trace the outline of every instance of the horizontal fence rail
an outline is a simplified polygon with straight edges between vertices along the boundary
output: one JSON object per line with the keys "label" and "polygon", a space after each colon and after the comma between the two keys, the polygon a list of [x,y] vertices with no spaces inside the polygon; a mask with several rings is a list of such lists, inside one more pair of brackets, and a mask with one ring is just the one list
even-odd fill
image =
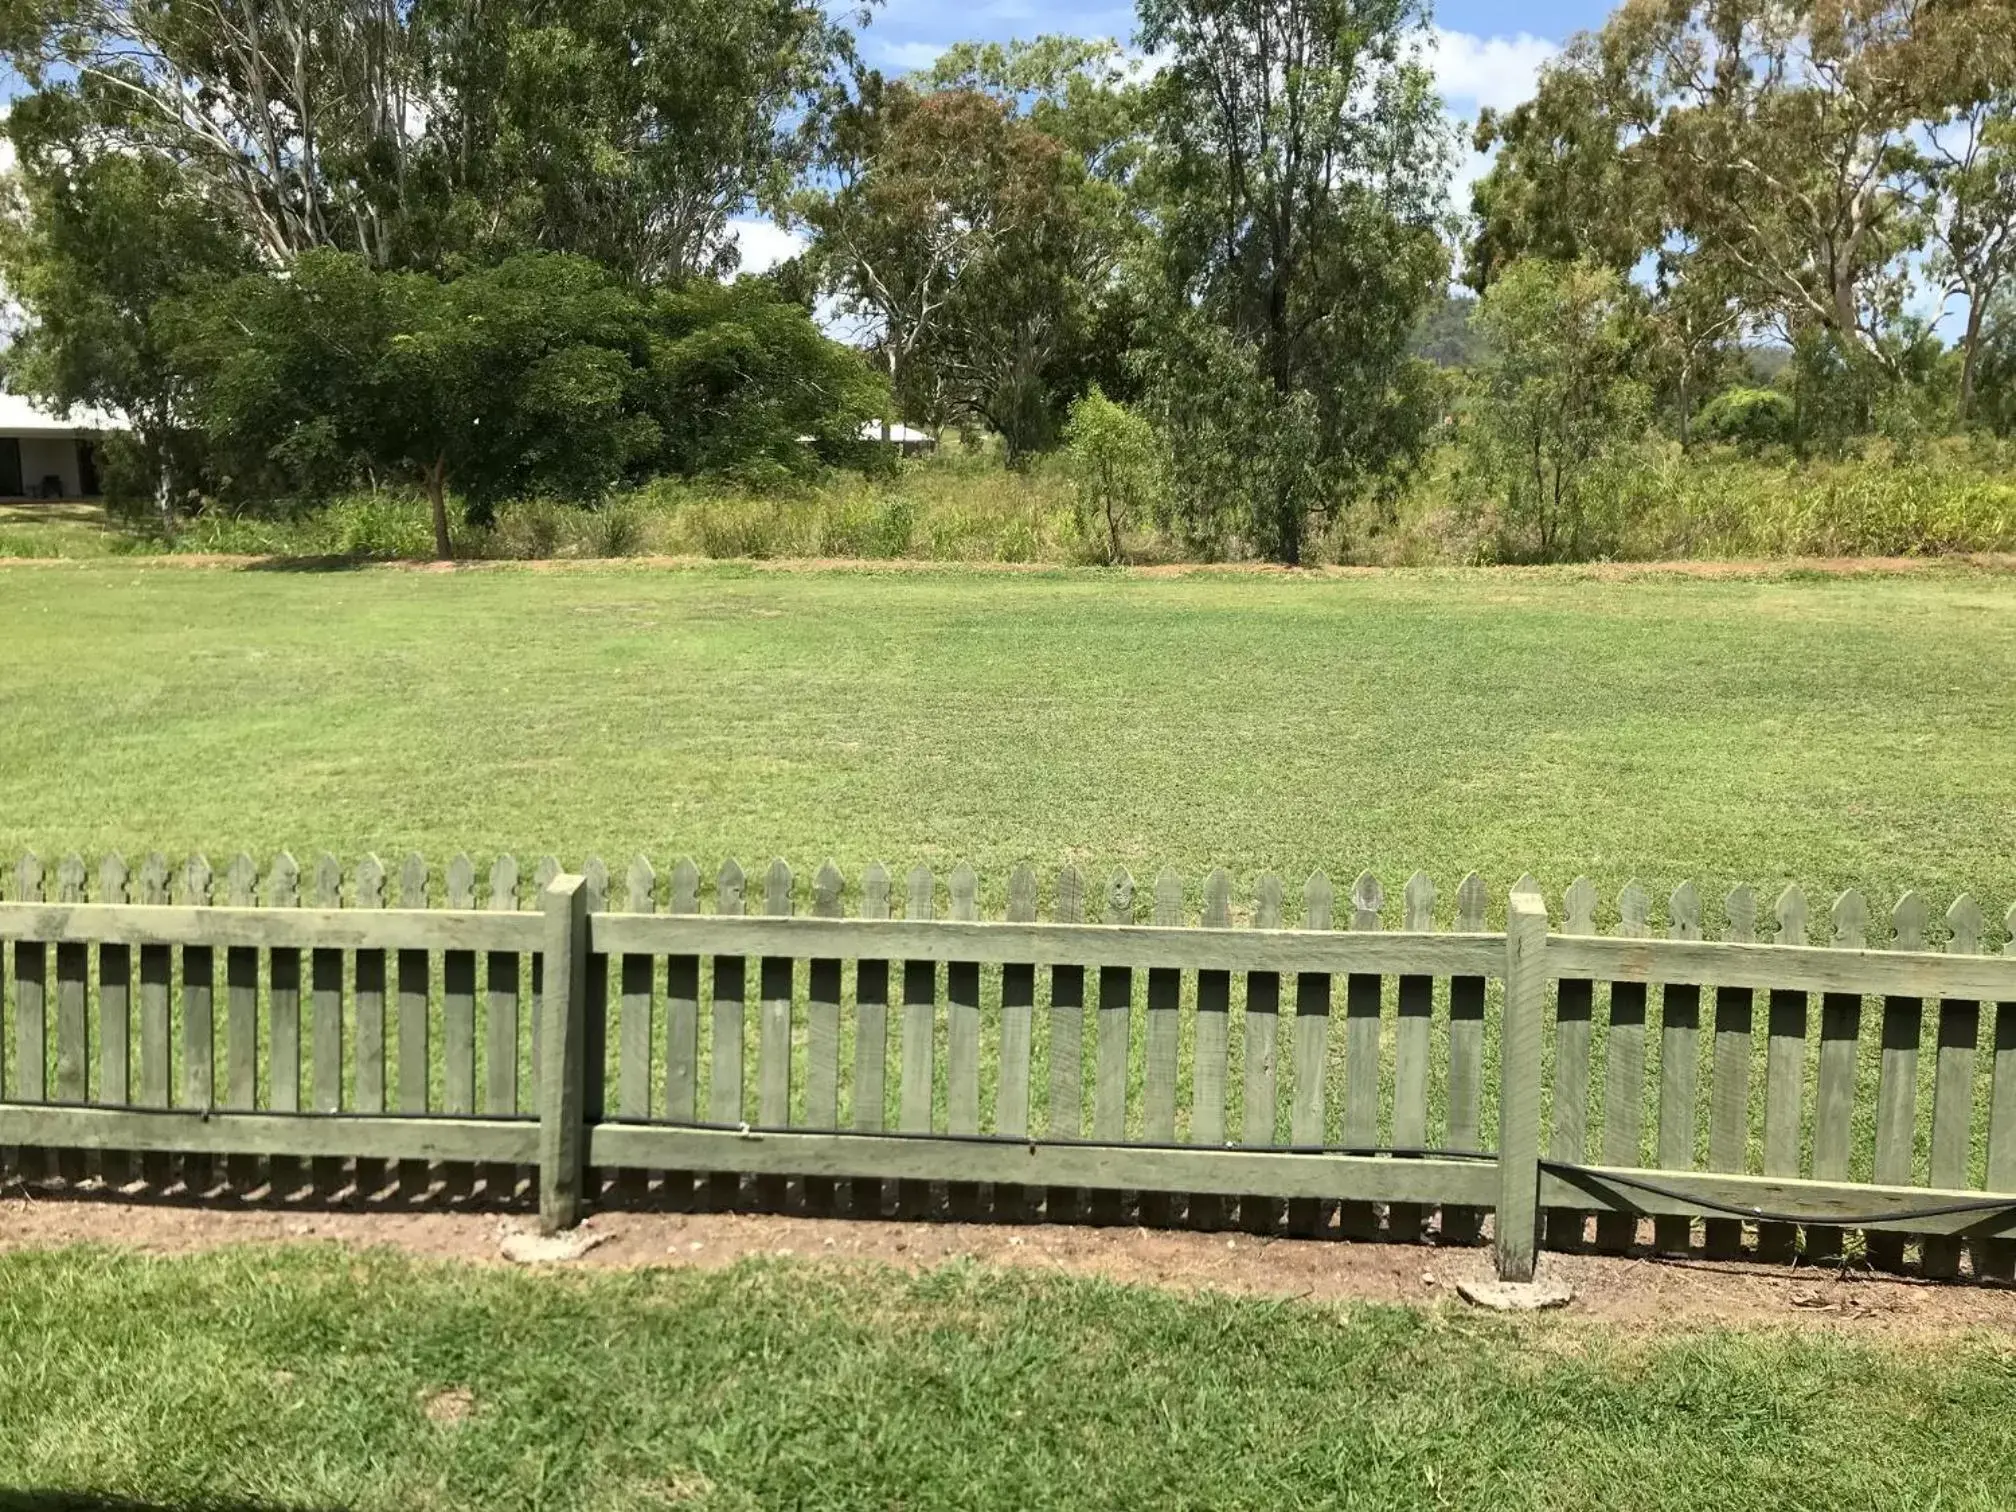
{"label": "horizontal fence rail", "polygon": [[1141,890],[1123,869],[1096,887],[1070,866],[1043,881],[1020,867],[987,919],[974,872],[868,869],[853,887],[830,861],[802,886],[782,861],[752,878],[731,860],[706,885],[690,860],[662,875],[641,857],[614,883],[605,865],[449,862],[270,864],[104,860],[93,873],[75,856],[12,866],[0,906],[0,1166],[21,1179],[292,1197],[538,1201],[544,1224],[564,1228],[597,1201],[801,1205],[811,1212],[1157,1223],[1468,1244],[1490,1220],[1501,1273],[1529,1276],[1539,1247],[1832,1257],[1859,1243],[1876,1265],[1903,1265],[1909,1243],[1926,1274],[2010,1276],[2016,1257],[2016,940],[1991,954],[1979,907],[1958,899],[1939,931],[1917,894],[1898,899],[1879,948],[1859,893],[1834,900],[1827,943],[1813,943],[1804,894],[1781,893],[1766,943],[1749,888],[1723,898],[1720,938],[1708,940],[1692,883],[1672,893],[1660,938],[1643,888],[1626,886],[1603,933],[1596,888],[1579,878],[1550,912],[1529,877],[1497,901],[1473,874],[1446,908],[1418,873],[1394,902],[1368,873],[1342,898],[1319,871],[1292,904],[1280,879],[1262,875],[1237,906],[1225,871],[1204,878],[1200,901],[1173,872]]}

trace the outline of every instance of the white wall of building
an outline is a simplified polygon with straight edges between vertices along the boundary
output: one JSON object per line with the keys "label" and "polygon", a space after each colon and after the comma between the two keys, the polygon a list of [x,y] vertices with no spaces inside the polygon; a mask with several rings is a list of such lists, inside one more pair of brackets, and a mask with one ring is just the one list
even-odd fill
{"label": "white wall of building", "polygon": [[23,487],[26,497],[42,497],[44,479],[52,475],[60,480],[62,498],[78,498],[81,494],[77,442],[70,437],[21,437],[20,442]]}

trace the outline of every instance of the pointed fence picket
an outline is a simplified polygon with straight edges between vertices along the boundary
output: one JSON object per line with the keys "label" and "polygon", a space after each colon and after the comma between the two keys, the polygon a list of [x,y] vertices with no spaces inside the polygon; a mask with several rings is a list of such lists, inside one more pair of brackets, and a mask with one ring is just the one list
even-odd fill
{"label": "pointed fence picket", "polygon": [[[890,964],[887,958],[863,958],[856,963],[856,1004],[853,1129],[863,1136],[882,1132],[886,1125],[888,1101],[887,1086],[889,1051]],[[871,863],[863,875],[860,915],[865,924],[889,921],[892,876],[880,861]],[[855,1179],[848,1188],[851,1211],[859,1216],[880,1216],[884,1209],[884,1186],[878,1178]]]}
{"label": "pointed fence picket", "polygon": [[[1290,1107],[1290,1143],[1312,1148],[1326,1144],[1326,1102],[1333,978],[1327,973],[1302,972],[1296,976],[1292,1054],[1293,1078]],[[1321,931],[1333,928],[1334,894],[1330,880],[1319,870],[1308,879],[1303,890],[1304,930]],[[1317,1233],[1322,1218],[1320,1198],[1299,1198],[1288,1202],[1289,1233],[1307,1236]],[[1363,1233],[1365,1222],[1362,1205],[1354,1213],[1352,1227]]]}
{"label": "pointed fence picket", "polygon": [[[999,1063],[995,1123],[997,1135],[1026,1139],[1033,1130],[1031,1100],[1036,998],[1036,968],[1032,962],[1005,963],[1001,970]],[[1034,923],[1037,917],[1037,889],[1034,871],[1025,863],[1017,867],[1008,880],[1005,923]],[[995,1187],[995,1210],[1002,1218],[1011,1221],[1026,1217],[1033,1194],[1021,1184],[1005,1183]]]}
{"label": "pointed fence picket", "polygon": [[[1641,981],[1612,981],[1609,986],[1604,1069],[1604,1118],[1600,1152],[1603,1164],[1628,1167],[1642,1165],[1648,985]],[[1649,894],[1633,879],[1619,892],[1617,936],[1624,939],[1644,939],[1649,934]],[[1635,1243],[1638,1218],[1629,1212],[1598,1213],[1595,1230],[1597,1248],[1619,1253]]]}
{"label": "pointed fence picket", "polygon": [[[1053,963],[1050,974],[1049,1095],[1048,1137],[1058,1141],[1079,1140],[1083,1135],[1083,1053],[1085,1029],[1085,967],[1074,962]],[[1075,866],[1062,867],[1058,876],[1054,918],[1061,924],[1085,923],[1083,877]],[[1072,1222],[1080,1215],[1079,1192],[1075,1187],[1051,1187],[1046,1200],[1046,1213],[1055,1221]]]}
{"label": "pointed fence picket", "polygon": [[[31,1104],[48,1098],[47,993],[47,946],[39,940],[20,940],[13,948],[13,1000],[16,1034],[14,1099]],[[45,874],[40,858],[29,852],[15,866],[13,898],[23,903],[43,902]],[[17,1151],[13,1161],[14,1172],[26,1180],[41,1176],[46,1168],[42,1151],[29,1148]]]}
{"label": "pointed fence picket", "polygon": [[[1196,973],[1196,1004],[1193,1035],[1192,1097],[1190,1143],[1209,1149],[1226,1144],[1230,1038],[1231,972],[1207,969]],[[1205,878],[1202,926],[1213,930],[1231,928],[1231,880],[1224,868],[1216,868]],[[1191,1193],[1187,1205],[1191,1226],[1214,1229],[1222,1226],[1227,1210],[1226,1199],[1214,1193]]]}
{"label": "pointed fence picket", "polygon": [[[1699,983],[1666,983],[1662,988],[1657,1166],[1664,1171],[1694,1169],[1697,1140],[1699,1041],[1701,987]],[[1694,941],[1702,939],[1699,892],[1690,880],[1675,889],[1668,902],[1668,939]],[[1664,1215],[1654,1220],[1654,1245],[1659,1251],[1685,1251],[1691,1244],[1692,1218]]]}
{"label": "pointed fence picket", "polygon": [[[1797,1176],[1800,1168],[1806,1085],[1806,1052],[1809,1012],[1807,993],[1781,988],[1770,991],[1768,1008],[1762,1170],[1766,1176]],[[1804,893],[1795,885],[1788,885],[1773,906],[1778,925],[1776,944],[1801,948],[1807,944],[1808,904]],[[1763,1223],[1758,1226],[1758,1258],[1781,1263],[1792,1259],[1797,1239],[1797,1226],[1785,1223]]]}
{"label": "pointed fence picket", "polygon": [[[711,970],[712,994],[708,1118],[714,1124],[735,1127],[743,1123],[745,1088],[745,959],[738,955],[715,955]],[[743,914],[746,880],[740,864],[732,858],[724,861],[716,877],[715,915],[736,918]],[[739,1200],[741,1181],[739,1172],[713,1172],[709,1182],[709,1199],[716,1206],[731,1207]]]}
{"label": "pointed fence picket", "polygon": [[[1708,1169],[1719,1172],[1742,1173],[1747,1163],[1750,1106],[1749,1089],[1753,1052],[1753,991],[1745,985],[1719,985],[1715,988],[1709,1126]],[[1749,887],[1738,885],[1724,899],[1724,941],[1749,944],[1755,940],[1755,894]],[[1705,1249],[1712,1258],[1736,1258],[1742,1246],[1741,1221],[1712,1217],[1704,1223]]]}
{"label": "pointed fence picket", "polygon": [[[1486,994],[1486,979],[1476,974],[1453,975],[1449,984],[1449,1059],[1447,1089],[1447,1133],[1442,1147],[1454,1151],[1482,1150],[1482,1100]],[[1467,935],[1485,932],[1488,897],[1486,885],[1477,873],[1470,872],[1457,889],[1456,931]],[[1481,1230],[1481,1210],[1465,1206],[1444,1206],[1439,1233],[1445,1243],[1473,1244]]]}
{"label": "pointed fence picket", "polygon": [[[759,1014],[757,1071],[757,1121],[766,1127],[779,1128],[791,1123],[793,1024],[795,960],[782,956],[764,956],[759,967]],[[765,874],[764,916],[774,918],[790,918],[795,907],[793,877],[790,866],[780,858],[773,861]],[[765,1207],[781,1208],[785,1197],[785,1180],[780,1174],[758,1178],[757,1199]]]}
{"label": "pointed fence picket", "polygon": [[[99,948],[98,1077],[95,1100],[102,1105],[118,1107],[133,1101],[130,1069],[132,969],[130,947],[120,942],[103,942]],[[130,901],[129,872],[124,858],[115,852],[104,858],[99,869],[96,902],[116,906]],[[134,1177],[133,1163],[123,1152],[109,1151],[102,1156],[101,1174],[110,1187],[121,1188]],[[279,990],[276,982],[276,1013]]]}
{"label": "pointed fence picket", "polygon": [[[1418,973],[1399,976],[1396,1006],[1392,1145],[1397,1149],[1426,1149],[1429,1140],[1431,1079],[1433,1074],[1434,977]],[[1410,933],[1433,933],[1435,890],[1432,879],[1417,870],[1403,890],[1403,929]],[[1397,1203],[1389,1209],[1388,1226],[1393,1239],[1411,1242],[1420,1238],[1427,1215],[1422,1205]]]}
{"label": "pointed fence picket", "polygon": [[[1971,1155],[1976,1052],[1980,1034],[1980,1003],[1976,999],[1941,999],[1938,1011],[1937,1043],[1928,1185],[1953,1191],[1967,1186]],[[1971,897],[1963,892],[1947,910],[1948,954],[1978,955],[1982,925],[1980,909]],[[1959,1274],[1962,1244],[1957,1236],[1938,1236],[1925,1239],[1920,1262],[1925,1275],[1947,1280]]]}
{"label": "pointed fence picket", "polygon": [[[1366,1149],[1378,1146],[1382,1096],[1383,978],[1377,973],[1359,971],[1346,976],[1344,1045],[1345,1053],[1345,1083],[1340,1140],[1347,1147]],[[1360,876],[1352,890],[1351,928],[1355,933],[1379,930],[1385,894],[1379,880],[1368,872]],[[1378,1215],[1370,1203],[1349,1201],[1339,1204],[1339,1230],[1347,1238],[1372,1238],[1378,1234]]]}
{"label": "pointed fence picket", "polygon": [[[2016,1191],[2016,991],[1997,1001],[1992,1051],[1993,1058],[1985,1185],[1991,1191]],[[2005,1280],[2016,1278],[2016,1244],[2005,1238],[1987,1238],[1974,1242],[1973,1257],[1977,1273]],[[2005,919],[2005,955],[2016,956],[2016,904],[2012,904]]]}
{"label": "pointed fence picket", "polygon": [[[901,1030],[898,1131],[912,1135],[931,1133],[934,1095],[938,975],[938,963],[933,959],[906,959],[902,979],[903,1016]],[[929,868],[919,864],[907,876],[906,920],[925,923],[934,917],[935,881]],[[927,1181],[909,1180],[898,1186],[898,1215],[909,1219],[928,1216],[931,1192]]]}
{"label": "pointed fence picket", "polygon": [[[841,1053],[843,1006],[843,963],[839,957],[819,957],[809,961],[805,1092],[801,1117],[793,1121],[800,1127],[830,1132],[840,1128]],[[830,857],[814,875],[812,913],[815,918],[842,919],[845,877]],[[834,1212],[837,1190],[831,1178],[807,1177],[804,1190],[807,1209],[817,1215]]]}
{"label": "pointed fence picket", "polygon": [[[468,949],[442,952],[440,1022],[441,1066],[438,1111],[450,1116],[469,1117],[477,1112],[476,1015],[476,953]],[[460,852],[448,861],[443,874],[444,905],[451,910],[474,911],[477,905],[474,862]],[[474,1193],[478,1173],[471,1164],[457,1163],[442,1167],[440,1177],[446,1198],[466,1200]]]}
{"label": "pointed fence picket", "polygon": [[[1594,982],[1585,978],[1564,978],[1558,983],[1550,1156],[1556,1160],[1579,1163],[1587,1159],[1587,1117],[1591,1070]],[[1591,879],[1581,875],[1570,886],[1563,898],[1563,932],[1571,936],[1594,936],[1598,893]],[[1579,1210],[1553,1209],[1546,1215],[1548,1246],[1558,1249],[1577,1248],[1583,1243],[1587,1216]]]}
{"label": "pointed fence picket", "polygon": [[[1279,1044],[1280,974],[1274,971],[1252,970],[1246,974],[1244,1016],[1244,1073],[1241,1144],[1252,1146],[1266,1146],[1277,1139],[1277,1064]],[[1283,928],[1283,888],[1280,878],[1269,871],[1257,881],[1252,923],[1256,929],[1277,930]],[[1271,1233],[1280,1220],[1282,1204],[1271,1196],[1248,1192],[1240,1200],[1240,1222],[1247,1231],[1259,1234]]]}
{"label": "pointed fence picket", "polygon": [[[148,942],[139,947],[140,1006],[138,1103],[145,1108],[164,1109],[170,1106],[172,1093],[171,1010],[173,951],[167,943]],[[166,907],[170,901],[168,867],[165,858],[155,851],[144,859],[138,875],[137,904],[149,907]],[[165,1150],[143,1153],[140,1163],[141,1176],[151,1187],[164,1188],[172,1178],[173,1164]]]}

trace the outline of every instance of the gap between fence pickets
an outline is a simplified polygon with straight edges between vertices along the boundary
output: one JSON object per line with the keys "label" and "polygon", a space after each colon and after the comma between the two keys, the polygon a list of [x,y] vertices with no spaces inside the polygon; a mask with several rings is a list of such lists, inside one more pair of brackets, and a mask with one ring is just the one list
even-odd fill
{"label": "gap between fence pickets", "polygon": [[[1080,964],[1253,972],[1503,977],[1503,935],[1211,928],[940,919],[896,920],[595,913],[589,922],[595,954],[877,959],[1043,965],[1066,959]],[[539,950],[543,931],[537,915],[470,910],[201,907],[137,904],[0,902],[0,941],[183,946],[529,952]],[[1998,1002],[2016,1000],[2016,957],[1909,950],[1870,950],[1706,940],[1606,937],[1554,936],[1546,952],[1546,976],[1621,982],[1742,986],[1757,989]]]}

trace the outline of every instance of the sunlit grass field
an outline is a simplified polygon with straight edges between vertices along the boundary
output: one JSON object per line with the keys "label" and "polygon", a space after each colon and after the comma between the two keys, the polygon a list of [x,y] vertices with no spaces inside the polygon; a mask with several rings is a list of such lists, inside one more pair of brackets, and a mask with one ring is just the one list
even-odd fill
{"label": "sunlit grass field", "polygon": [[[537,860],[650,857],[662,888],[676,858],[742,860],[754,900],[771,856],[790,861],[802,907],[812,871],[830,855],[857,886],[869,862],[933,867],[940,907],[955,863],[976,867],[984,911],[998,913],[1013,866],[1035,866],[1049,913],[1059,866],[1135,875],[1143,917],[1159,870],[1177,871],[1194,920],[1207,870],[1226,867],[1242,917],[1265,870],[1285,878],[1291,919],[1307,873],[1324,868],[1343,900],[1363,870],[1384,881],[1389,928],[1415,868],[1435,879],[1444,928],[1464,873],[1483,875],[1499,918],[1511,880],[1531,870],[1554,901],[1578,873],[1597,882],[1605,928],[1633,876],[1656,900],[1693,878],[1714,934],[1728,886],[1809,889],[1819,937],[1833,890],[1865,889],[1879,942],[1898,891],[1919,887],[1936,921],[1963,888],[1997,921],[2016,892],[2016,581],[1960,568],[1900,577],[1695,580],[1569,572],[1426,572],[1331,578],[934,571],[199,569],[129,561],[0,568],[0,885],[19,854],[205,852],[220,875],[234,853],[429,858]],[[757,1265],[722,1273],[540,1278],[310,1250],[155,1260],[85,1251],[0,1258],[0,1506],[59,1507],[72,1491],[168,1506],[1505,1506],[2001,1505],[2010,1363],[1986,1343],[1913,1350],[1737,1331],[1648,1340],[1575,1327],[1523,1330],[1448,1314],[1240,1301],[958,1269],[920,1278]]]}
{"label": "sunlit grass field", "polygon": [[116,1506],[50,1494],[86,1490],[162,1507],[704,1508],[1472,1507],[1685,1509],[2002,1508],[2016,1439],[2007,1404],[2016,1376],[2008,1351],[1989,1338],[1936,1348],[1757,1332],[1618,1334],[1565,1317],[1518,1326],[1459,1312],[1240,1300],[957,1265],[922,1276],[760,1261],[725,1270],[537,1275],[308,1247],[165,1259],[82,1250],[0,1257],[0,1506]]}
{"label": "sunlit grass field", "polygon": [[688,853],[708,876],[730,854],[754,872],[781,854],[805,877],[829,855],[855,880],[869,863],[975,866],[984,903],[997,908],[1014,865],[1035,865],[1046,893],[1066,860],[1096,879],[1126,865],[1147,890],[1162,866],[1182,873],[1193,914],[1208,869],[1225,865],[1243,907],[1260,871],[1278,870],[1292,899],[1319,865],[1344,892],[1362,870],[1382,878],[1396,923],[1402,883],[1418,867],[1437,881],[1445,917],[1461,876],[1479,870],[1497,898],[1525,870],[1555,897],[1577,873],[1595,880],[1609,917],[1623,882],[1639,877],[1658,903],[1684,878],[1702,887],[1712,932],[1727,887],[1865,888],[1879,921],[1901,888],[1923,890],[1935,916],[1964,888],[1996,919],[2016,894],[2016,580],[1960,570],[1885,579],[1614,580],[1577,572],[1432,571],[1349,578],[706,569],[227,571],[128,563],[0,569],[0,854],[204,849],[220,873],[232,852],[296,854],[470,856],[604,856],[617,873],[640,851],[662,871]]}

